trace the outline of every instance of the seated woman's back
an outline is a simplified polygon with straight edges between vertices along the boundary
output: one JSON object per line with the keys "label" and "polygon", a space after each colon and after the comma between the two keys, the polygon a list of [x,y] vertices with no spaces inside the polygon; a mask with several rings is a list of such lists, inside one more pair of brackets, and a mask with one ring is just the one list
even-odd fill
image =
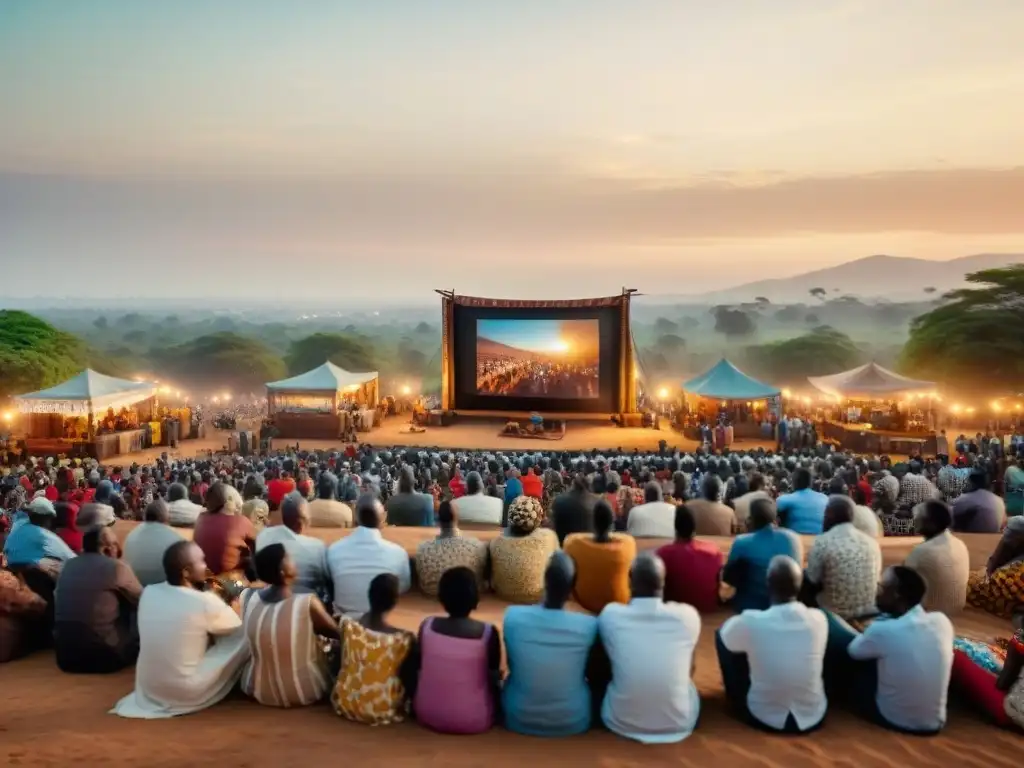
{"label": "seated woman's back", "polygon": [[201,513],[195,523],[193,540],[203,551],[208,568],[215,575],[236,574],[246,568],[250,561],[256,538],[256,532],[252,522],[241,514],[241,497],[232,488],[219,481],[211,487],[207,495],[208,511]]}

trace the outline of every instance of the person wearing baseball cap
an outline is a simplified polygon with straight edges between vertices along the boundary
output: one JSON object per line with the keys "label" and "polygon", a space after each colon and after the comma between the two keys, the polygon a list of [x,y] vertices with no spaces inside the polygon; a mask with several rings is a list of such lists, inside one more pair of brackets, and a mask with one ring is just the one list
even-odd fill
{"label": "person wearing baseball cap", "polygon": [[4,544],[4,553],[11,566],[38,565],[41,560],[50,559],[63,563],[75,557],[75,554],[62,539],[53,532],[56,521],[56,512],[52,502],[41,496],[32,500],[25,509],[28,522],[13,529]]}

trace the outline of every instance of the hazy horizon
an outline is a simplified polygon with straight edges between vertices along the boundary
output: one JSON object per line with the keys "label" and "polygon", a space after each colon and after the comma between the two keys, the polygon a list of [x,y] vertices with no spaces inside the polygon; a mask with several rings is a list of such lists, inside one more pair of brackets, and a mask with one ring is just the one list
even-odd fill
{"label": "hazy horizon", "polygon": [[651,294],[697,294],[766,278],[790,276],[879,253],[943,261],[976,253],[1024,253],[1024,45],[1024,4],[1018,0],[738,0],[727,5],[693,0],[555,0],[534,6],[495,1],[279,4],[268,0],[142,4],[128,0],[34,1],[0,4],[0,255],[4,267],[0,295],[151,299],[429,304],[435,287],[467,294],[547,298],[608,293],[625,284]]}

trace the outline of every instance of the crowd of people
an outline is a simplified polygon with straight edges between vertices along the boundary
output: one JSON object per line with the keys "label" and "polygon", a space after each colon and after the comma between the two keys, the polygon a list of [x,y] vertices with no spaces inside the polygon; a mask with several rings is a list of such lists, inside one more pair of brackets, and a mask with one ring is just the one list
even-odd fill
{"label": "crowd of people", "polygon": [[577,398],[593,398],[597,396],[599,385],[599,369],[597,361],[589,364],[510,358],[477,359],[477,394],[534,397]]}
{"label": "crowd of people", "polygon": [[[342,718],[379,725],[412,718],[436,732],[477,734],[498,724],[523,734],[566,737],[598,725],[643,743],[680,742],[697,727],[701,702],[691,674],[703,616],[725,609],[735,612],[714,635],[725,694],[744,722],[771,732],[804,733],[821,727],[829,710],[845,707],[886,728],[917,734],[937,734],[947,722],[947,691],[954,691],[1002,724],[1024,727],[1023,635],[1024,592],[1024,454],[964,443],[954,455],[904,461],[843,455],[827,449],[727,453],[529,452],[504,453],[354,446],[335,452],[285,452],[156,460],[149,466],[111,467],[47,457],[3,468],[4,567],[0,574],[0,635],[4,661],[52,646],[58,668],[72,674],[105,673],[135,665],[135,690],[112,708],[122,717],[159,718],[196,712],[214,705],[236,688],[262,705],[289,707],[327,701]],[[986,643],[956,636],[951,620],[968,605],[1005,620],[1005,635]],[[393,626],[388,616],[413,586],[441,605],[414,633]],[[960,532],[1000,534],[986,568],[973,573]],[[923,536],[901,565],[883,569],[880,538],[911,533]],[[387,525],[438,528],[411,554],[387,538]],[[499,627],[473,617],[485,589],[510,604]],[[328,546],[310,529],[353,528]],[[140,521],[121,543],[113,526],[121,518]],[[706,536],[734,537],[726,553]],[[492,527],[489,539],[460,526]]]}

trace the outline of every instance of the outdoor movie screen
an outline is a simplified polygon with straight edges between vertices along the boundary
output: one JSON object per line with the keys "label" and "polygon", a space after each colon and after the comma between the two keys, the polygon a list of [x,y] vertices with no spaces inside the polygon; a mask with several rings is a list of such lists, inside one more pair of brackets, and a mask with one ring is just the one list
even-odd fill
{"label": "outdoor movie screen", "polygon": [[476,329],[476,394],[485,396],[574,399],[586,400],[599,398],[600,370],[600,322],[596,319],[545,320],[541,319],[478,319]]}

